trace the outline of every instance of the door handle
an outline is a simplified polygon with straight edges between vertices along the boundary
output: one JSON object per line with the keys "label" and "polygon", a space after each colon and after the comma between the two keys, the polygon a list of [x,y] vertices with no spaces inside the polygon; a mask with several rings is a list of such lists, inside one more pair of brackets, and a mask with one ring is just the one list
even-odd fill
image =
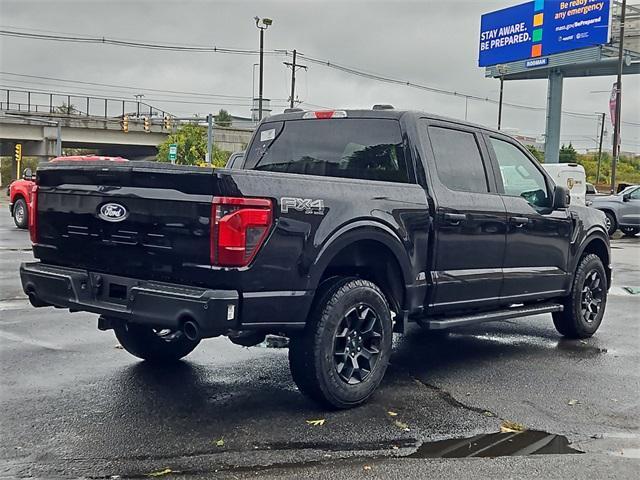
{"label": "door handle", "polygon": [[448,223],[452,225],[458,225],[462,222],[466,220],[466,216],[465,214],[455,213],[445,213],[444,216],[444,220]]}
{"label": "door handle", "polygon": [[510,217],[510,223],[514,225],[515,227],[520,228],[524,227],[526,225],[530,222],[529,218],[525,217],[513,216],[515,217]]}

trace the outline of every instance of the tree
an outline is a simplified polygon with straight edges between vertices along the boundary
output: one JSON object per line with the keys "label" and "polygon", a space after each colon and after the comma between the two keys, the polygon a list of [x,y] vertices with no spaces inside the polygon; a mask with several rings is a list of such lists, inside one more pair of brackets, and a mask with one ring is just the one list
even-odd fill
{"label": "tree", "polygon": [[61,106],[56,106],[54,109],[55,113],[59,113],[69,115],[78,112],[73,104],[67,104],[63,102]]}
{"label": "tree", "polygon": [[[158,152],[157,159],[161,162],[169,162],[168,155],[170,144],[177,144],[177,156],[176,163],[187,165],[203,165],[206,159],[207,145],[207,128],[193,124],[186,124],[179,127],[177,131],[169,135],[165,141],[158,146]],[[212,166],[217,167],[223,167],[231,153],[220,149],[214,145],[212,151]]]}
{"label": "tree", "polygon": [[570,142],[569,146],[562,145],[559,154],[559,163],[576,163],[578,159],[578,153]]}
{"label": "tree", "polygon": [[215,117],[215,124],[222,127],[230,127],[232,123],[232,118],[230,114],[225,110],[221,109]]}
{"label": "tree", "polygon": [[540,163],[544,163],[544,152],[543,152],[532,145],[526,145],[526,147]]}

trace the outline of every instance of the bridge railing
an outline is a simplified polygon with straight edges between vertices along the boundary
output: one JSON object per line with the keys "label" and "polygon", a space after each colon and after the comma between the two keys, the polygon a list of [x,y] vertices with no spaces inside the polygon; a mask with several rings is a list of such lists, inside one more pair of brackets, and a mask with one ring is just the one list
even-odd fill
{"label": "bridge railing", "polygon": [[141,101],[116,98],[112,98],[66,94],[30,90],[8,89],[0,89],[0,111],[7,111],[25,113],[44,113],[60,115],[111,118],[121,118],[127,115],[134,118],[148,117],[152,119],[156,118],[173,117],[170,113]]}

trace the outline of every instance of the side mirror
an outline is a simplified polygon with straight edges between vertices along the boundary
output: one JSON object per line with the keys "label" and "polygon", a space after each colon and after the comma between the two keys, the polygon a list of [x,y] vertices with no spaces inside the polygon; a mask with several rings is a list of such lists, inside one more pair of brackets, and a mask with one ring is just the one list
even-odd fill
{"label": "side mirror", "polygon": [[33,176],[32,171],[30,168],[25,168],[23,172],[23,174],[22,178],[25,180],[31,180]]}
{"label": "side mirror", "polygon": [[629,193],[625,193],[622,197],[622,198],[624,202],[628,202],[630,199],[631,194]]}
{"label": "side mirror", "polygon": [[567,187],[561,186],[555,186],[553,192],[553,198],[552,207],[554,210],[567,208],[570,204],[570,193]]}

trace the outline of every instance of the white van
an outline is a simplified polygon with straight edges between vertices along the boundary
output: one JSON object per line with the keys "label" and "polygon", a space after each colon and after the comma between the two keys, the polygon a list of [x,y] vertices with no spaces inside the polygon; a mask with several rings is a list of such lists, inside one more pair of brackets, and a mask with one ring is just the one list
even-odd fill
{"label": "white van", "polygon": [[569,190],[572,204],[586,205],[586,174],[583,166],[576,163],[567,163],[547,164],[543,163],[542,166],[550,175],[553,179],[556,185],[566,186]]}

